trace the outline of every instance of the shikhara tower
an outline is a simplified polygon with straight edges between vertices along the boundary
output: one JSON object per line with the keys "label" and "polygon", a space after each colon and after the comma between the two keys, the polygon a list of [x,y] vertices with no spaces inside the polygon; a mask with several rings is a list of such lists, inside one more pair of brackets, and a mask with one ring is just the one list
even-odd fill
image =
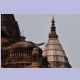
{"label": "shikhara tower", "polygon": [[71,65],[70,65],[67,57],[64,50],[63,50],[62,46],[59,41],[58,36],[56,33],[56,29],[55,25],[54,16],[52,20],[51,23],[52,21],[51,28],[51,32],[49,34],[47,43],[45,45],[43,53],[44,56],[48,56],[47,57],[49,63],[49,67],[54,68],[71,68]]}

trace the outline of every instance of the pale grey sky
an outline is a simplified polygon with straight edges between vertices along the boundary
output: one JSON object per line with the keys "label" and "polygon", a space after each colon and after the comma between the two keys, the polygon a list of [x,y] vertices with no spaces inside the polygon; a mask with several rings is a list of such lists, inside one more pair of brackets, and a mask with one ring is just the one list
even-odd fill
{"label": "pale grey sky", "polygon": [[[56,29],[56,31],[59,37],[59,40],[63,47],[63,49],[64,49],[69,61],[73,68],[78,67],[80,67],[80,48],[79,50],[80,46],[80,35],[79,37],[80,33],[80,14],[56,14],[55,16],[54,14]],[[36,43],[47,42],[48,38],[48,34],[50,31],[52,16],[54,15],[50,14],[16,14],[15,17],[18,22],[20,28],[21,34],[25,36],[26,38],[26,40],[35,42]]]}

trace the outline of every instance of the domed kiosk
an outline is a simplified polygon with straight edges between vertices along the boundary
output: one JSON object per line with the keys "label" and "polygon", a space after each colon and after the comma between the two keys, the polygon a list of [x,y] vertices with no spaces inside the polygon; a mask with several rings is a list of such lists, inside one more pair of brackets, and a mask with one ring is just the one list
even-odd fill
{"label": "domed kiosk", "polygon": [[29,67],[27,66],[31,65],[32,61],[32,54],[33,48],[37,45],[35,44],[34,43],[29,41],[24,41],[26,42],[18,42],[9,46],[5,48],[4,52],[5,54],[4,55],[5,57],[3,61],[3,66],[6,67],[10,67],[8,66],[13,67]]}
{"label": "domed kiosk", "polygon": [[25,41],[23,42],[18,42],[9,46],[5,48],[3,52],[4,52],[4,58],[2,63],[3,65],[1,66],[6,67],[7,67],[10,68],[8,67],[13,68],[39,68],[48,67],[47,63],[48,65],[48,63],[46,58],[42,56],[42,49],[37,46],[38,45],[30,41]]}

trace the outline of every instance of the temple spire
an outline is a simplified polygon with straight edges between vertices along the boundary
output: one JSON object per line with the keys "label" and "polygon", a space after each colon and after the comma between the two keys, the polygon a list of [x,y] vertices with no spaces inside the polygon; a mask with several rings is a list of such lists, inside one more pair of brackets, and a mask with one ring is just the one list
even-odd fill
{"label": "temple spire", "polygon": [[51,22],[52,22],[51,27],[51,32],[49,34],[49,38],[58,38],[58,35],[56,33],[56,27],[55,26],[54,15],[53,18]]}
{"label": "temple spire", "polygon": [[67,57],[63,48],[62,47],[62,46],[59,41],[58,36],[56,33],[56,29],[55,25],[54,16],[52,20],[51,23],[52,21],[51,28],[51,32],[49,34],[48,40],[45,45],[43,52],[43,55],[46,56],[47,56],[48,64],[49,62],[48,66],[51,68],[71,68],[71,65],[70,65]]}

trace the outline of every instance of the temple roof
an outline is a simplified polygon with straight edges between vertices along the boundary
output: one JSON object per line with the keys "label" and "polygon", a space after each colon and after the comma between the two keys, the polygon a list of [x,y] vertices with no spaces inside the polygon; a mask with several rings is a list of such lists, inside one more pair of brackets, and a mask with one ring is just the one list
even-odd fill
{"label": "temple roof", "polygon": [[[21,41],[21,36],[18,24],[16,20],[15,19],[14,15],[12,14],[1,14],[1,31],[4,32],[0,35],[3,35],[0,37],[7,36],[8,36],[10,41],[9,40],[9,44],[12,44],[16,42]],[[5,35],[2,34],[5,33]]]}
{"label": "temple roof", "polygon": [[69,63],[66,55],[64,50],[63,50],[62,46],[59,41],[58,36],[56,33],[56,28],[54,24],[55,20],[54,22],[54,18],[53,16],[51,27],[51,32],[49,34],[48,40],[46,44],[45,45],[43,53],[44,56],[47,56],[48,60],[49,64],[50,62],[50,67],[56,67],[54,68],[63,67],[71,67]]}

